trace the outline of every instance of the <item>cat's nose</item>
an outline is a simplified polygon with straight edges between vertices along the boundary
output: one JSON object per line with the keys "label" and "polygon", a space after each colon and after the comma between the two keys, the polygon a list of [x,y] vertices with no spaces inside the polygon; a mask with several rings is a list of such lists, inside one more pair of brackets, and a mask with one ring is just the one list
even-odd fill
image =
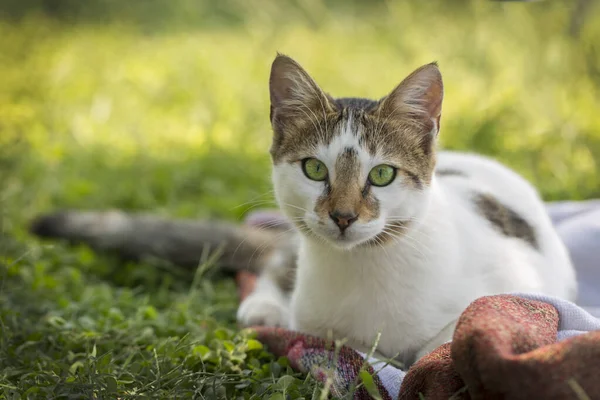
{"label": "cat's nose", "polygon": [[336,224],[339,228],[342,233],[353,223],[358,219],[358,215],[353,213],[347,213],[336,211],[329,213],[330,217]]}

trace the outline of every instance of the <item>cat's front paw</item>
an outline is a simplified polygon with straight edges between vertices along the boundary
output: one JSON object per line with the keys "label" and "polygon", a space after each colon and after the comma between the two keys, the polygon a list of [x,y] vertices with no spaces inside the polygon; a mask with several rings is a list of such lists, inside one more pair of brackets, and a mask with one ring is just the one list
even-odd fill
{"label": "cat's front paw", "polygon": [[237,312],[237,321],[244,326],[260,326],[287,327],[289,319],[289,312],[288,308],[274,297],[259,293],[255,293],[247,297],[240,305]]}

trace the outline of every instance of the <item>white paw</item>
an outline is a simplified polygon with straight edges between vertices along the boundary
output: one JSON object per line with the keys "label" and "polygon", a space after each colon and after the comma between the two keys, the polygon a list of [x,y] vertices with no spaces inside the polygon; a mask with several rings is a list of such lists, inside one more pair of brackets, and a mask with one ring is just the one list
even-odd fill
{"label": "white paw", "polygon": [[289,312],[285,304],[272,296],[259,293],[254,293],[247,297],[240,305],[237,312],[237,321],[244,326],[261,326],[284,327],[288,327]]}

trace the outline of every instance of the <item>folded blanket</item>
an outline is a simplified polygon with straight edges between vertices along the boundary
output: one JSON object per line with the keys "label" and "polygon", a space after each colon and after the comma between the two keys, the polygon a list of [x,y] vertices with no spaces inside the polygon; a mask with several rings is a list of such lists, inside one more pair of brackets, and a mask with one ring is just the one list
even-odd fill
{"label": "folded blanket", "polygon": [[573,304],[557,299],[538,296],[526,296],[499,295],[481,298],[472,303],[461,316],[455,331],[452,343],[447,343],[417,362],[406,374],[398,398],[403,399],[415,399],[421,393],[428,399],[468,398],[479,399],[549,399],[600,398],[600,321]]}
{"label": "folded blanket", "polygon": [[329,378],[331,394],[339,398],[353,391],[355,399],[369,399],[378,395],[383,399],[445,399],[453,398],[494,399],[506,398],[513,399],[600,399],[600,321],[573,303],[551,297],[524,295],[500,295],[480,298],[471,304],[460,317],[452,342],[444,344],[417,362],[406,372],[372,358],[365,364],[366,355],[345,346],[337,347],[334,342],[280,328],[256,327],[258,337],[275,355],[287,357],[294,369],[312,375],[325,384]]}
{"label": "folded blanket", "polygon": [[[355,399],[366,399],[377,397],[384,399],[505,399],[600,399],[600,320],[576,304],[547,296],[516,293],[479,298],[462,313],[457,324],[452,342],[444,344],[414,364],[406,371],[346,347],[324,339],[279,328],[255,327],[258,337],[275,355],[288,357],[293,368],[304,373],[309,373],[329,387],[332,394],[338,398],[352,392]],[[564,207],[555,221],[559,230],[561,226],[574,234],[568,219],[581,218],[588,212],[597,212],[600,208],[597,203],[594,207]],[[237,278],[241,299],[251,293],[256,278],[251,274],[242,271]],[[587,283],[592,289],[587,298],[587,306],[598,306],[600,279],[593,283],[588,278]],[[594,247],[580,246],[586,262],[585,266],[598,276],[597,268],[590,268],[590,251],[600,252],[600,242],[596,242]],[[252,215],[249,223],[256,225],[279,218],[274,213],[261,213]],[[566,240],[568,246],[580,243]],[[590,226],[592,230],[599,228],[599,224]],[[587,229],[579,224],[579,231]],[[585,223],[596,223],[588,218]],[[589,308],[596,312],[600,308]]]}

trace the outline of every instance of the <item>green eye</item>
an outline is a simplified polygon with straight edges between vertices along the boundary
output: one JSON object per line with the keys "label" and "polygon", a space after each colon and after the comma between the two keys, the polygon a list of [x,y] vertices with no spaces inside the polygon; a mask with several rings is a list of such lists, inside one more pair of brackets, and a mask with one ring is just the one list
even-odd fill
{"label": "green eye", "polygon": [[309,179],[317,181],[322,181],[326,179],[328,174],[328,170],[324,163],[314,158],[309,158],[304,160],[303,160],[302,164],[303,170],[305,174]]}
{"label": "green eye", "polygon": [[368,180],[372,185],[381,187],[389,185],[395,178],[396,174],[396,170],[394,167],[387,165],[383,164],[375,167],[369,172]]}

